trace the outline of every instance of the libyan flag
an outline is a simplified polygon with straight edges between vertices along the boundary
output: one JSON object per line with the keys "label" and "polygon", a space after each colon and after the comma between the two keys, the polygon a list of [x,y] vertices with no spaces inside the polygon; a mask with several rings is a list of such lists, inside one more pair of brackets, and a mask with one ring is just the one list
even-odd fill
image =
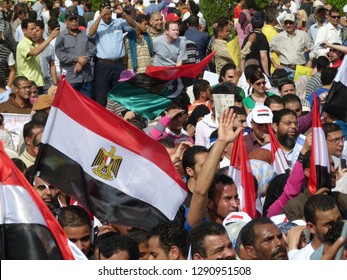
{"label": "libyan flag", "polygon": [[42,138],[36,168],[41,178],[53,185],[74,199],[82,206],[92,212],[100,221],[125,225],[149,230],[162,221],[173,220],[180,206],[183,202],[187,194],[187,189],[179,174],[175,168],[164,146],[154,140],[132,125],[90,99],[75,91],[69,83],[62,77],[48,118]]}
{"label": "libyan flag", "polygon": [[212,53],[199,63],[195,64],[188,64],[180,66],[148,66],[144,74],[138,74],[134,77],[124,82],[120,83],[109,92],[107,96],[110,100],[115,101],[122,105],[129,110],[133,111],[145,118],[149,119],[153,119],[163,112],[171,103],[173,98],[177,97],[184,89],[184,83],[181,81],[187,78],[196,78],[197,75],[202,72],[213,57],[214,53]]}

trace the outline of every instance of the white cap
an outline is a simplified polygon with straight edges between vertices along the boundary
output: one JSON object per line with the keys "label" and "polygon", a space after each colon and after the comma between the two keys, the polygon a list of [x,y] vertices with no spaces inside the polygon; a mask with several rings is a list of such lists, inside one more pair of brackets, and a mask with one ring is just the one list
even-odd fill
{"label": "white cap", "polygon": [[287,21],[295,22],[295,16],[292,14],[287,14],[284,18],[283,20],[284,22]]}
{"label": "white cap", "polygon": [[285,214],[278,214],[280,215],[276,215],[269,218],[277,225],[281,223],[288,222],[289,222],[289,221]]}
{"label": "white cap", "polygon": [[343,13],[347,13],[347,3],[343,8]]}
{"label": "white cap", "polygon": [[314,8],[315,8],[319,6],[324,6],[324,5],[321,1],[317,0],[315,2],[314,0],[313,7]]}
{"label": "white cap", "polygon": [[270,108],[264,105],[260,104],[256,104],[254,108],[252,110],[247,117],[247,124],[250,128],[252,119],[255,123],[260,124],[272,124],[273,114]]}
{"label": "white cap", "polygon": [[231,223],[242,222],[248,223],[249,222],[252,220],[250,216],[247,213],[243,212],[232,212],[224,219],[223,224],[225,226],[226,226]]}

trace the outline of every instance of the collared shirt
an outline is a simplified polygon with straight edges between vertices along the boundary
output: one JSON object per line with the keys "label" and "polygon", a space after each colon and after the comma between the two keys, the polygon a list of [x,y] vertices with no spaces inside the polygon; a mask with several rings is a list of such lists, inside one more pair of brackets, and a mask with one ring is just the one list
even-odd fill
{"label": "collared shirt", "polygon": [[270,48],[271,52],[278,52],[279,54],[280,63],[286,65],[302,65],[306,63],[306,60],[304,54],[306,50],[309,51],[313,49],[313,43],[310,39],[306,32],[301,30],[296,30],[291,36],[285,31],[280,33],[274,37],[270,44]]}
{"label": "collared shirt", "polygon": [[[342,44],[341,35],[341,28],[339,24],[336,28],[329,22],[327,25],[323,26],[320,28],[315,41],[315,46],[325,41],[332,44],[337,43]],[[317,56],[325,55],[328,51],[328,49],[323,48],[319,48],[316,52]]]}
{"label": "collared shirt", "polygon": [[[131,30],[132,28],[125,19],[121,18],[111,19],[110,24],[107,24],[101,19],[100,23],[94,36],[93,37],[95,42],[96,48],[96,57],[103,59],[117,59],[125,57],[125,47],[123,39],[123,33]],[[88,23],[87,34],[89,34],[90,28],[95,21],[91,21]]]}
{"label": "collared shirt", "polygon": [[212,51],[216,51],[215,57],[216,73],[219,74],[221,69],[225,64],[230,63],[234,63],[234,62],[228,50],[227,49],[227,41],[225,40],[219,39],[215,39],[215,40],[212,46]]}
{"label": "collared shirt", "polygon": [[149,4],[145,10],[145,15],[149,15],[153,12],[156,11],[160,12],[165,6],[165,2],[167,1],[161,1],[161,3],[157,4],[153,3]]}
{"label": "collared shirt", "polygon": [[17,45],[16,59],[17,65],[17,76],[24,76],[31,80],[35,81],[38,86],[43,86],[43,82],[44,83],[40,65],[40,55],[34,56],[30,56],[28,55],[31,49],[35,49],[36,45],[33,41],[25,37]]}
{"label": "collared shirt", "polygon": [[74,68],[79,56],[87,56],[90,61],[95,55],[96,48],[92,40],[87,37],[85,31],[78,31],[76,37],[67,30],[62,31],[58,37],[57,37],[55,46],[56,54],[60,62],[61,69],[65,69],[67,71],[66,75],[66,79],[71,83],[77,83],[90,82],[93,78],[91,66],[89,62],[83,67],[81,71],[74,73]]}
{"label": "collared shirt", "polygon": [[164,34],[164,30],[162,30],[158,31],[150,26],[148,28],[148,33],[152,39],[161,35]]}
{"label": "collared shirt", "polygon": [[262,146],[257,140],[254,135],[252,131],[245,135],[244,138],[245,142],[247,151],[248,154],[254,150],[258,148],[261,148]]}
{"label": "collared shirt", "polygon": [[319,27],[317,22],[310,27],[308,31],[308,34],[311,40],[314,42],[316,41],[318,30],[322,27],[328,24],[330,22],[326,21],[321,25],[323,26]]}

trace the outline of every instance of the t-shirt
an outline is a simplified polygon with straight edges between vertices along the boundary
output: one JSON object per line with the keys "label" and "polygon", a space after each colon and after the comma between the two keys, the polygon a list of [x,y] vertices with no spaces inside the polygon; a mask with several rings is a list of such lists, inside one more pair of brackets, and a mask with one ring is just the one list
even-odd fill
{"label": "t-shirt", "polygon": [[251,52],[247,55],[246,56],[246,60],[251,59],[256,59],[259,63],[260,66],[262,70],[262,72],[265,72],[262,66],[260,54],[260,51],[265,51],[267,52],[268,62],[268,73],[270,73],[271,60],[270,59],[269,53],[270,51],[269,44],[266,37],[261,31],[257,30],[253,30],[245,39],[242,48],[248,41],[248,39],[251,34],[256,33],[256,41],[252,44],[251,48]]}
{"label": "t-shirt", "polygon": [[153,65],[158,66],[175,66],[177,61],[179,61],[187,59],[186,47],[186,43],[184,39],[178,38],[174,42],[168,43],[166,41],[166,35],[164,34],[153,39],[154,51],[154,61]]}

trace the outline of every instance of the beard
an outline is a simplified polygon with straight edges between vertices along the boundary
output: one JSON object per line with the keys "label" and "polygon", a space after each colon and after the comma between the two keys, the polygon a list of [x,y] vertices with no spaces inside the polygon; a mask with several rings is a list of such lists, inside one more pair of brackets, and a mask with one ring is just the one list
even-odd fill
{"label": "beard", "polygon": [[281,145],[286,147],[290,149],[293,149],[296,143],[297,138],[297,134],[296,136],[291,136],[291,137],[285,134],[278,133],[277,136],[277,138],[278,140]]}

